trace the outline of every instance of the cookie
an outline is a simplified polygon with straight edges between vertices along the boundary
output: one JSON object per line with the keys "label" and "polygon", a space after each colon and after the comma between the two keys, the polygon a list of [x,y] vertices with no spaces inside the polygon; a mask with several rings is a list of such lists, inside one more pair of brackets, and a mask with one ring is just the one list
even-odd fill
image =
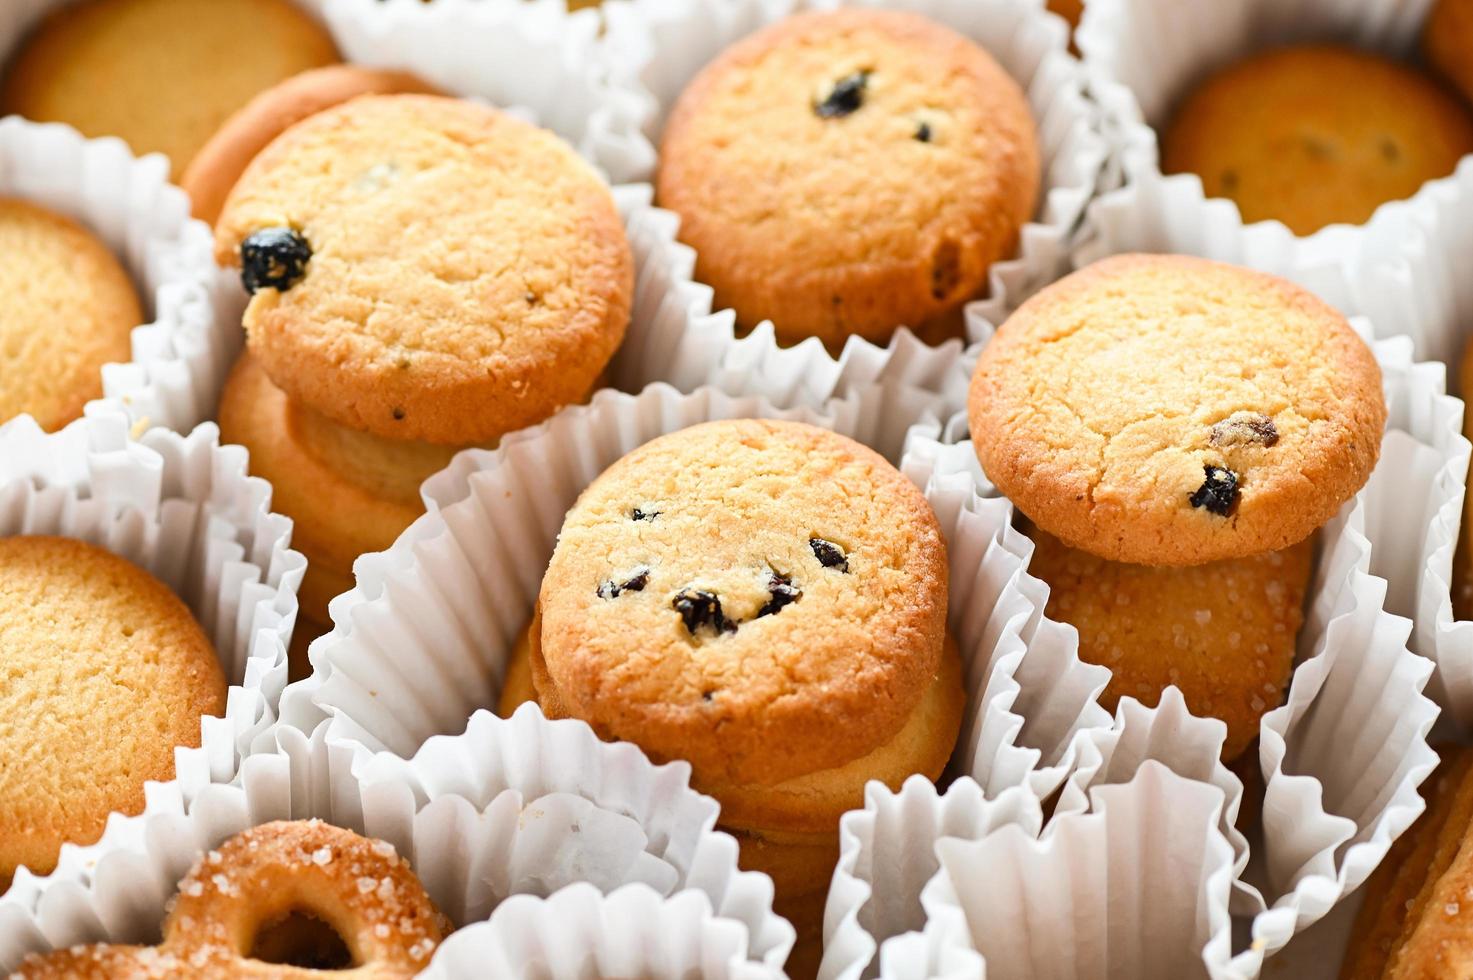
{"label": "cookie", "polygon": [[179,885],[163,925],[163,942],[157,947],[99,945],[75,946],[44,956],[32,955],[22,962],[17,978],[185,976],[210,980],[243,977],[314,977],[319,970],[348,970],[386,980],[417,976],[452,926],[435,906],[409,864],[385,841],[373,840],[317,820],[267,822],[236,834],[202,856]]}
{"label": "cookie", "polygon": [[1417,71],[1368,52],[1326,45],[1278,48],[1249,57],[1215,74],[1186,96],[1162,137],[1162,161],[1165,172],[1199,174],[1208,196],[1233,199],[1247,222],[1276,219],[1304,236],[1332,223],[1363,224],[1382,203],[1411,197],[1425,181],[1450,175],[1461,156],[1473,151],[1473,115],[1458,101]]}
{"label": "cookie", "polygon": [[218,216],[229,193],[251,160],[286,128],[312,115],[361,95],[407,93],[437,94],[437,90],[410,73],[355,65],[332,65],[303,72],[266,89],[229,117],[194,156],[180,179],[180,186],[190,195],[193,215],[212,224]]}
{"label": "cookie", "polygon": [[637,742],[658,759],[688,758],[700,784],[777,783],[842,765],[879,748],[896,735],[921,703],[941,668],[947,598],[945,550],[934,515],[918,490],[876,453],[838,434],[800,423],[742,420],[706,423],[655,439],[620,459],[587,488],[566,518],[540,592],[540,651],[559,699],[603,736]]}
{"label": "cookie", "polygon": [[138,154],[160,151],[169,157],[176,177],[222,123],[257,93],[300,71],[338,61],[335,45],[325,28],[290,0],[87,0],[61,6],[41,22],[12,57],[0,94],[2,110],[35,120],[65,122],[90,137],[119,136]]}
{"label": "cookie", "polygon": [[161,582],[119,556],[75,539],[39,536],[0,537],[0,715],[7,720],[0,733],[0,851],[0,884],[6,885],[22,864],[39,875],[52,871],[62,842],[91,843],[100,835],[109,812],[136,813],[143,809],[145,781],[173,779],[175,747],[200,745],[202,716],[223,712],[227,685],[209,641],[184,604]]}
{"label": "cookie", "polygon": [[273,381],[293,399],[346,427],[389,438],[457,445],[485,442],[543,419],[588,391],[622,338],[629,319],[634,263],[610,190],[588,165],[555,136],[491,108],[460,100],[423,95],[370,95],[322,111],[287,129],[254,158],[230,194],[216,225],[216,251],[221,263],[237,265],[253,294],[244,317],[250,350]]}
{"label": "cookie", "polygon": [[102,395],[101,366],[111,362],[127,362],[131,356],[131,332],[144,318],[132,281],[113,253],[89,231],[69,218],[18,199],[0,197],[0,247],[8,257],[0,271],[0,290],[7,298],[0,311],[0,424],[20,413],[30,413],[45,430],[52,431],[81,416],[85,403]]}
{"label": "cookie", "polygon": [[1228,725],[1223,760],[1239,757],[1258,735],[1261,716],[1281,704],[1292,668],[1313,559],[1313,547],[1309,539],[1287,550],[1184,568],[1160,568],[1109,561],[1068,547],[1046,532],[1031,530],[1035,548],[1028,570],[1050,586],[1046,615],[1078,628],[1080,659],[1111,668],[1112,677],[1099,702],[1112,715],[1122,695],[1155,707],[1168,684],[1179,687],[1192,714],[1220,719]]}
{"label": "cookie", "polygon": [[1422,38],[1422,50],[1427,64],[1440,75],[1468,101],[1473,102],[1473,58],[1468,57],[1473,48],[1473,0],[1435,0],[1424,27]]}
{"label": "cookie", "polygon": [[419,488],[425,479],[447,466],[457,449],[423,442],[388,440],[340,426],[301,404],[288,399],[248,352],[233,367],[222,392],[218,415],[222,441],[242,445],[249,451],[249,472],[267,480],[273,487],[272,509],[293,519],[293,546],[308,558],[308,568],[298,594],[303,616],[318,623],[329,623],[328,601],[353,587],[352,563],[363,553],[386,550],[425,509]]}
{"label": "cookie", "polygon": [[1102,260],[1039,291],[1009,318],[981,354],[972,380],[968,410],[974,447],[989,478],[1031,521],[1071,546],[1111,560],[1153,565],[1191,565],[1285,549],[1309,537],[1364,485],[1378,457],[1387,411],[1375,357],[1338,312],[1293,283],[1250,270],[1186,256],[1123,255]]}
{"label": "cookie", "polygon": [[1473,902],[1468,901],[1468,891],[1473,885],[1473,848],[1467,847],[1473,818],[1473,751],[1461,746],[1443,746],[1442,763],[1422,787],[1428,808],[1394,844],[1365,885],[1363,902],[1355,922],[1340,973],[1341,980],[1396,980],[1427,977],[1463,977],[1473,970]]}
{"label": "cookie", "polygon": [[946,27],[905,12],[849,9],[789,17],[742,40],[709,64],[681,94],[663,134],[656,200],[681,218],[680,238],[697,250],[696,277],[714,288],[716,306],[733,308],[742,329],[771,319],[780,341],[791,344],[813,335],[835,350],[852,334],[883,343],[901,324],[927,331],[931,322],[956,317],[962,304],[983,292],[991,263],[1011,256],[1039,195],[1040,163],[1034,123],[1023,91],[985,51]]}

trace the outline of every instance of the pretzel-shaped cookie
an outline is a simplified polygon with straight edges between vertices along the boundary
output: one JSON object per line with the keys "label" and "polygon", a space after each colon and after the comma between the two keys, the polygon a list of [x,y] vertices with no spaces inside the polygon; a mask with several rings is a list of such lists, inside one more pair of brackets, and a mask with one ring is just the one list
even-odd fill
{"label": "pretzel-shaped cookie", "polygon": [[156,947],[98,944],[27,957],[15,976],[29,980],[45,978],[121,978],[144,977],[249,978],[280,980],[320,976],[319,970],[252,957],[252,952],[290,953],[312,937],[306,930],[288,931],[294,913],[308,913],[335,931],[346,948],[352,969],[332,971],[335,977],[409,978],[422,970],[449,927],[404,859],[387,842],[371,840],[317,820],[272,822],[244,831],[206,854],[182,881],[164,924],[164,941]]}

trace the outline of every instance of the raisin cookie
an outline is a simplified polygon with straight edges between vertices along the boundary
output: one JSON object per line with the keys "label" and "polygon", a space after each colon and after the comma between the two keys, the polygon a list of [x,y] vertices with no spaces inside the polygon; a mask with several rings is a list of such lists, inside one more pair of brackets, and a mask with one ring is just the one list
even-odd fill
{"label": "raisin cookie", "polygon": [[1465,977],[1473,974],[1473,903],[1468,896],[1473,884],[1473,847],[1469,847],[1473,826],[1473,751],[1465,746],[1442,746],[1442,762],[1422,788],[1428,808],[1394,844],[1368,881],[1340,974],[1341,980],[1407,980],[1436,977]]}
{"label": "raisin cookie", "polygon": [[90,137],[122,137],[136,153],[161,152],[168,156],[177,177],[223,121],[260,91],[300,71],[338,61],[336,46],[324,27],[291,0],[86,0],[63,5],[42,21],[13,57],[0,93],[0,108],[34,120],[65,122]]}
{"label": "raisin cookie", "polygon": [[384,437],[456,445],[484,442],[537,422],[584,395],[608,362],[628,326],[633,287],[633,258],[609,187],[558,137],[492,108],[461,100],[423,95],[367,95],[326,110],[288,128],[253,159],[227,199],[215,229],[218,260],[239,266],[251,299],[244,316],[249,348],[276,386],[338,424]]}
{"label": "raisin cookie", "polygon": [[1121,695],[1154,707],[1168,684],[1177,686],[1193,714],[1221,719],[1229,728],[1221,756],[1228,762],[1242,754],[1258,735],[1260,718],[1280,704],[1291,672],[1314,554],[1310,539],[1283,551],[1183,568],[1161,568],[1114,562],[1067,547],[1051,535],[1032,529],[1035,550],[1028,570],[1050,586],[1046,614],[1078,628],[1080,659],[1110,668],[1113,675],[1099,702],[1112,714]]}
{"label": "raisin cookie", "polygon": [[144,782],[173,778],[175,747],[200,745],[202,716],[222,713],[227,687],[211,644],[184,604],[163,583],[119,556],[75,539],[39,536],[0,537],[0,715],[6,722],[0,729],[0,805],[0,892],[22,864],[37,874],[52,871],[63,842],[90,843],[100,834],[110,812],[137,813],[144,804]]}
{"label": "raisin cookie", "polygon": [[1111,560],[1154,565],[1191,565],[1285,549],[1309,537],[1364,485],[1375,464],[1387,415],[1379,368],[1369,348],[1334,309],[1291,282],[1250,270],[1187,256],[1122,255],[1102,260],[1051,285],[1024,303],[1003,325],[979,358],[969,394],[969,418],[974,447],[989,478],[1038,526],[1074,547]]}
{"label": "raisin cookie", "polygon": [[421,972],[452,925],[437,909],[407,861],[393,846],[314,819],[265,823],[236,834],[202,856],[180,883],[168,907],[160,946],[77,945],[48,954],[27,956],[15,979],[187,977],[204,980],[318,977],[320,971],[347,970],[379,980],[408,980]]}
{"label": "raisin cookie", "polygon": [[425,509],[419,490],[423,481],[449,463],[457,449],[423,442],[391,440],[340,426],[305,405],[288,399],[272,382],[249,352],[241,356],[224,385],[218,415],[222,441],[244,445],[250,452],[250,471],[273,484],[273,509],[293,519],[293,545],[309,559],[299,595],[303,616],[316,623],[328,623],[328,600],[353,587],[352,563],[362,553],[385,550]]}
{"label": "raisin cookie", "polygon": [[1425,24],[1422,40],[1422,47],[1427,63],[1442,76],[1469,101],[1473,102],[1473,40],[1473,0],[1436,0]]}
{"label": "raisin cookie", "polygon": [[198,152],[184,172],[179,184],[190,195],[193,216],[213,224],[231,190],[251,160],[286,128],[321,111],[366,94],[438,93],[434,88],[413,75],[403,72],[352,65],[332,65],[302,72],[260,93],[227,120]]}
{"label": "raisin cookie", "polygon": [[81,415],[86,402],[103,395],[101,369],[105,363],[129,361],[131,330],[144,319],[132,281],[112,252],[88,230],[69,218],[17,199],[0,199],[0,246],[7,258],[0,270],[0,293],[6,297],[0,308],[0,424],[18,414],[29,412],[46,431],[58,429]]}
{"label": "raisin cookie", "polygon": [[947,575],[945,548],[934,514],[918,490],[877,454],[847,438],[801,423],[744,420],[707,423],[658,438],[620,459],[586,489],[567,516],[541,589],[538,622],[529,637],[532,688],[545,714],[583,719],[603,738],[633,741],[657,760],[688,759],[694,786],[721,801],[723,824],[743,842],[742,864],[772,873],[785,903],[826,890],[836,856],[840,814],[862,805],[864,783],[873,777],[897,788],[909,774],[940,775],[958,734],[963,696],[959,656],[946,637]]}
{"label": "raisin cookie", "polygon": [[1163,136],[1162,167],[1167,173],[1198,173],[1209,196],[1232,198],[1246,221],[1279,220],[1297,234],[1306,235],[1332,223],[1363,223],[1383,203],[1410,197],[1427,180],[1449,175],[1463,155],[1473,151],[1473,116],[1454,98],[1417,71],[1366,52],[1326,45],[1282,48],[1252,56],[1215,74],[1186,97]]}
{"label": "raisin cookie", "polygon": [[940,323],[960,332],[960,307],[984,289],[990,264],[1011,255],[1039,194],[1040,165],[1035,128],[1023,91],[985,51],[946,27],[905,12],[847,9],[792,16],[735,44],[703,70],[681,95],[664,132],[657,186],[657,202],[681,216],[681,238],[697,250],[697,277],[715,289],[716,306],[733,308],[743,329],[770,319],[784,344],[815,336],[836,349],[852,334],[883,343],[902,324],[934,336]]}

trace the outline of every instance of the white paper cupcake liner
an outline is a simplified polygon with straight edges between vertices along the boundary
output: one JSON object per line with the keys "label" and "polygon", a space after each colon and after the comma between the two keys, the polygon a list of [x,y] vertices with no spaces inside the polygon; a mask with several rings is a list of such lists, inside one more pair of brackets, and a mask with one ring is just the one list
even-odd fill
{"label": "white paper cupcake liner", "polygon": [[[1030,290],[1057,277],[1065,265],[1083,209],[1093,195],[1108,152],[1095,109],[1084,96],[1080,64],[1067,53],[1067,30],[1062,21],[1045,13],[1042,0],[1024,3],[995,0],[854,0],[860,6],[907,8],[949,25],[990,51],[1027,92],[1038,128],[1044,172],[1038,215],[1022,229],[1018,257],[994,264],[989,275],[991,296]],[[714,57],[741,37],[801,9],[837,7],[841,0],[634,0],[607,5],[609,59],[615,72],[632,75],[656,106],[646,129],[653,137],[685,85]],[[880,351],[922,345],[904,328],[885,350],[856,336],[848,340],[839,360],[875,357]],[[770,326],[758,329],[769,362],[798,361],[799,355],[770,343]],[[815,367],[830,358],[816,341],[793,349],[805,351],[803,360]],[[736,322],[728,313],[722,323],[729,333]]]}
{"label": "white paper cupcake liner", "polygon": [[[1090,92],[1102,107],[1111,146],[1110,170],[1119,172],[1127,183],[1161,177],[1157,128],[1166,125],[1176,104],[1201,77],[1251,53],[1294,42],[1325,41],[1349,44],[1401,59],[1414,56],[1418,37],[1432,0],[1240,0],[1230,3],[1171,0],[1090,0],[1075,36],[1085,64]],[[1335,225],[1299,239],[1310,253],[1329,258],[1344,250],[1359,248],[1365,226]],[[1377,214],[1405,209],[1446,181],[1431,180],[1409,200],[1384,204]],[[1183,174],[1170,178],[1194,183],[1200,193],[1202,183],[1196,175]],[[1258,222],[1294,238],[1279,221]],[[1218,199],[1240,223],[1236,205],[1225,199]]]}
{"label": "white paper cupcake liner", "polygon": [[477,976],[544,977],[548,980],[599,980],[604,977],[638,977],[650,980],[682,980],[696,976],[708,980],[781,980],[785,975],[778,966],[752,962],[747,955],[748,935],[741,923],[715,916],[704,893],[686,890],[666,899],[648,886],[628,885],[605,895],[589,884],[574,884],[544,899],[518,894],[499,906],[488,922],[474,924],[450,936],[423,977],[429,980]]}
{"label": "white paper cupcake liner", "polygon": [[[889,940],[880,956],[886,977],[969,977],[1050,978],[1224,976],[1230,925],[1226,905],[1233,875],[1233,851],[1218,830],[1224,799],[1220,788],[1180,777],[1158,762],[1146,760],[1126,783],[1097,785],[1089,791],[1090,811],[1057,814],[1037,837],[1021,824],[1008,824],[978,839],[942,838],[934,845],[941,869],[921,894],[928,920],[922,933]],[[923,956],[927,959],[924,973],[914,961]]]}
{"label": "white paper cupcake liner", "polygon": [[[560,953],[574,961],[614,952],[643,953],[650,959],[698,946],[673,944],[669,933],[690,923],[693,906],[701,907],[713,933],[710,950],[742,951],[741,977],[773,975],[794,941],[791,927],[771,912],[772,885],[765,876],[737,871],[735,840],[713,830],[717,806],[688,787],[688,766],[653,766],[633,747],[603,745],[582,724],[546,721],[533,705],[507,720],[480,714],[462,737],[433,739],[415,759],[392,766],[354,766],[351,756],[334,757],[324,736],[280,728],[278,751],[247,757],[235,783],[207,786],[189,802],[174,783],[153,786],[147,809],[138,817],[115,819],[98,845],[75,851],[58,871],[0,899],[0,967],[12,968],[24,954],[86,942],[156,942],[167,901],[181,878],[202,853],[243,829],[277,819],[319,818],[388,841],[407,857],[435,903],[457,926],[483,920],[512,896],[546,897],[561,919]],[[604,947],[600,912],[632,907],[647,919],[612,949]],[[501,915],[511,922],[527,922],[527,899]],[[631,900],[628,885],[648,894],[653,902]],[[607,903],[589,897],[589,891],[614,893]],[[516,963],[519,951],[508,946],[499,953]],[[585,881],[570,897],[558,890]],[[473,934],[459,945],[477,947]]]}
{"label": "white paper cupcake liner", "polygon": [[[1456,725],[1466,732],[1473,727],[1473,623],[1454,620],[1450,599],[1452,561],[1460,535],[1470,447],[1461,433],[1463,407],[1453,399],[1437,399],[1431,417],[1418,422],[1418,443],[1396,446],[1400,487],[1399,506],[1388,507],[1381,516],[1384,538],[1408,543],[1397,554],[1398,574],[1391,578],[1394,597],[1414,620],[1413,649],[1438,664],[1429,689]],[[1375,320],[1394,323],[1413,341],[1415,356],[1445,362],[1453,387],[1473,329],[1473,288],[1462,265],[1473,250],[1473,158],[1463,162],[1452,179],[1428,190],[1412,208],[1379,213],[1367,229],[1380,247],[1357,256],[1350,269],[1353,301]],[[1445,380],[1433,366],[1426,366],[1425,388],[1441,392]],[[1407,494],[1407,487],[1424,488],[1426,492]]]}
{"label": "white paper cupcake liner", "polygon": [[[210,638],[230,685],[223,717],[203,717],[201,746],[175,749],[178,792],[190,799],[213,781],[229,780],[252,741],[275,721],[278,700],[287,680],[286,647],[297,612],[296,592],[306,561],[289,547],[290,521],[269,512],[270,488],[264,481],[245,475],[245,454],[238,447],[220,446],[215,426],[206,423],[185,437],[157,428],[132,441],[126,416],[115,412],[90,416],[55,434],[45,434],[26,415],[0,427],[0,535],[46,534],[80,538],[116,553],[150,571],[183,599]],[[20,870],[12,890],[24,890],[31,873]]]}

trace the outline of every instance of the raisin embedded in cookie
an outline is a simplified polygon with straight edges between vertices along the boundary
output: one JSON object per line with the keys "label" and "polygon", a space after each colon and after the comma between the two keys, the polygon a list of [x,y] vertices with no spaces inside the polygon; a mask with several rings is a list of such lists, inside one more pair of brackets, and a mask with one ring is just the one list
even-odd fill
{"label": "raisin embedded in cookie", "polygon": [[665,128],[657,186],[658,202],[681,216],[681,238],[697,250],[697,277],[715,288],[717,306],[730,306],[745,329],[769,318],[785,344],[816,336],[835,349],[852,334],[883,342],[902,324],[932,336],[958,326],[960,306],[983,290],[991,263],[1010,256],[1039,195],[1040,165],[1034,124],[1023,91],[987,53],[952,30],[908,12],[847,9],[789,17],[731,47],[703,70],[682,94]]}
{"label": "raisin embedded in cookie", "polygon": [[1159,565],[1190,565],[1284,549],[1309,537],[1364,485],[1378,457],[1387,412],[1376,359],[1340,314],[1302,288],[1262,273],[1191,257],[1126,255],[1103,260],[1054,284],[1027,301],[1007,320],[979,358],[969,397],[970,429],[979,459],[990,478],[1033,522],[1071,546],[1113,560]]}
{"label": "raisin embedded in cookie", "polygon": [[[1199,174],[1207,194],[1236,201],[1245,221],[1280,220],[1297,234],[1307,235],[1331,223],[1363,223],[1383,203],[1412,196],[1425,181],[1449,175],[1462,156],[1473,151],[1473,116],[1458,100],[1418,71],[1367,52],[1327,45],[1282,48],[1254,55],[1214,75],[1187,96],[1162,137],[1163,170]],[[1468,47],[1460,55],[1469,62]]]}
{"label": "raisin embedded in cookie", "polygon": [[250,350],[272,381],[289,396],[341,425],[388,438],[460,445],[485,442],[541,420],[586,395],[624,335],[632,301],[634,260],[609,188],[577,154],[553,134],[472,102],[426,95],[366,95],[318,113],[287,129],[255,157],[231,192],[215,227],[219,261],[242,267],[243,283],[255,289],[244,317]]}

